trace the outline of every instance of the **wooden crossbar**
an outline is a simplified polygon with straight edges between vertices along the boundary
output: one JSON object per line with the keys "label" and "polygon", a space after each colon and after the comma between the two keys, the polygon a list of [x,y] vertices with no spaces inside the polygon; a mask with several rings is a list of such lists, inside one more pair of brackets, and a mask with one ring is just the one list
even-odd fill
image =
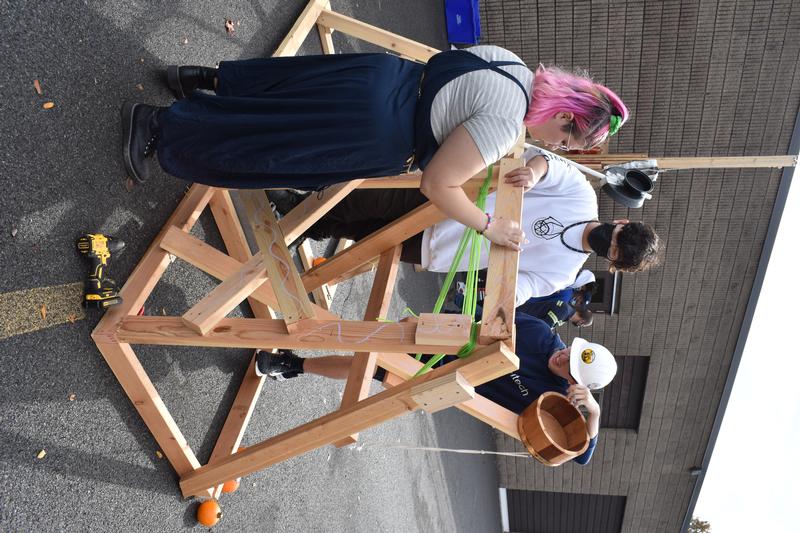
{"label": "wooden crossbar", "polygon": [[[364,316],[364,321],[372,321],[386,316],[395,284],[402,246],[397,246],[381,254],[379,264]],[[370,384],[376,368],[377,356],[374,352],[355,352],[340,405],[341,409],[347,408],[368,396]],[[340,447],[357,442],[358,434],[353,434],[333,444]]]}
{"label": "wooden crossbar", "polygon": [[417,395],[421,392],[420,386],[457,371],[474,387],[519,368],[519,359],[502,343],[498,342],[474,352],[471,357],[454,361],[417,378],[365,399],[350,407],[327,415],[289,431],[252,446],[213,465],[207,465],[181,477],[180,485],[184,496],[196,495],[224,480],[237,478],[336,441],[357,432],[419,408],[412,396],[412,387]]}
{"label": "wooden crossbar", "polygon": [[[315,314],[307,292],[304,288],[287,247],[281,230],[263,191],[243,191],[240,195],[242,199],[257,242],[260,249],[264,266],[269,276],[288,328],[302,320],[314,318]],[[242,279],[242,284],[247,280]]]}
{"label": "wooden crossbar", "polygon": [[[409,353],[437,353],[456,354],[463,344],[436,345],[418,344],[414,341],[417,324],[410,322],[368,322],[345,320],[304,320],[293,333],[287,333],[284,320],[236,318],[225,318],[207,335],[200,334],[187,327],[180,317],[130,316],[121,320],[116,331],[107,334],[109,339],[130,344],[248,348],[272,348],[355,351],[365,351]],[[443,326],[443,335],[447,335],[447,326]]]}

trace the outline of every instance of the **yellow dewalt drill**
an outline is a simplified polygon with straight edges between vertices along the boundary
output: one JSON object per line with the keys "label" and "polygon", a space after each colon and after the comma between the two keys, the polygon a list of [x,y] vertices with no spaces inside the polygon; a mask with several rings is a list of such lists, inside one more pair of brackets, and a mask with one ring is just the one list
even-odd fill
{"label": "yellow dewalt drill", "polygon": [[76,242],[77,251],[87,258],[91,266],[91,271],[85,282],[84,298],[82,304],[86,308],[104,309],[110,306],[121,303],[122,299],[118,294],[115,282],[107,276],[106,268],[109,263],[112,253],[118,253],[125,245],[123,241],[101,234],[86,233],[80,236]]}

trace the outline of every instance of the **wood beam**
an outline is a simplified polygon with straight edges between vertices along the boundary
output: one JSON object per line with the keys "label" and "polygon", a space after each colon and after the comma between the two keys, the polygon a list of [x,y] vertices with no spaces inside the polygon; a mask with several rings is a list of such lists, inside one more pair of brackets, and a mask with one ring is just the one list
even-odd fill
{"label": "wood beam", "polygon": [[[516,285],[519,265],[519,252],[507,247],[492,245],[490,249],[486,285],[486,296],[483,306],[482,324],[480,330],[480,339],[483,344],[493,340],[510,339],[512,349],[514,345],[513,333],[514,327]],[[510,171],[523,165],[522,160],[518,158],[505,158],[500,161],[499,182],[494,215],[494,220],[505,219],[516,221],[522,220],[523,196],[523,188],[505,183],[502,177]]]}
{"label": "wood beam", "polygon": [[[429,384],[441,377],[459,371],[473,387],[485,382],[484,377],[506,373],[518,368],[519,359],[500,342],[474,352],[471,357],[457,360],[417,378],[368,398],[346,409],[337,411],[258,444],[251,446],[233,456],[222,459],[216,464],[204,466],[197,470],[181,477],[180,486],[184,496],[196,495],[225,480],[237,478],[307,452],[419,408],[412,398],[412,388],[419,394],[424,384]],[[470,379],[467,375],[474,375],[476,379]]]}
{"label": "wood beam", "polygon": [[226,316],[254,291],[268,280],[261,257],[252,258],[234,274],[226,279],[184,314],[182,320],[186,326],[202,335],[206,334],[212,330],[220,320]]}
{"label": "wood beam", "polygon": [[[264,377],[260,377],[255,374],[255,356],[252,356],[238,391],[208,462],[212,464],[221,458],[234,454],[238,449],[260,393],[264,382]],[[215,487],[213,498],[219,498],[222,487],[221,483]]]}
{"label": "wood beam", "polygon": [[[129,344],[97,342],[98,348],[127,395],[140,415],[161,449],[179,476],[185,475],[200,467],[199,463],[186,440],[169,412]],[[204,496],[211,496],[211,491],[205,491]]]}
{"label": "wood beam", "polygon": [[386,250],[400,244],[404,241],[431,226],[446,218],[437,207],[430,202],[427,202],[393,222],[358,242],[344,252],[336,255],[301,276],[305,289],[310,291],[370,261]]}
{"label": "wood beam", "polygon": [[[518,415],[477,393],[473,399],[454,406],[464,412],[516,439],[520,440],[517,427]],[[383,383],[385,387],[393,387],[413,378],[424,364],[405,354],[395,354],[377,353],[378,365],[387,371],[387,376]]]}
{"label": "wood beam", "polygon": [[793,167],[797,165],[797,156],[792,155],[778,156],[745,156],[723,157],[660,157],[656,158],[659,169],[692,169],[715,168],[774,168]]}
{"label": "wood beam", "polygon": [[357,188],[365,180],[353,180],[346,182],[332,185],[323,191],[322,194],[312,193],[280,220],[278,224],[284,236],[286,244],[290,244],[328,212],[353,190]]}
{"label": "wood beam", "polygon": [[273,348],[296,349],[414,353],[437,353],[456,354],[462,345],[421,345],[414,342],[416,322],[366,322],[342,320],[305,320],[294,333],[286,333],[284,320],[225,318],[207,335],[201,335],[185,326],[180,317],[130,316],[123,319],[115,333],[109,333],[109,338],[119,342],[135,344],[245,348]]}
{"label": "wood beam", "polygon": [[294,56],[316,23],[320,13],[328,4],[328,0],[311,0],[307,5],[272,56]]}
{"label": "wood beam", "polygon": [[263,190],[254,191],[241,191],[240,194],[261,253],[261,257],[271,282],[287,327],[294,325],[303,320],[316,317],[314,311],[306,291],[296,269],[275,216],[270,207]]}
{"label": "wood beam", "polygon": [[322,25],[336,30],[393,51],[401,55],[424,63],[428,61],[430,57],[439,52],[439,50],[400,36],[379,28],[324,8],[316,21]]}
{"label": "wood beam", "polygon": [[210,200],[214,192],[213,188],[203,185],[193,184],[176,209],[148,248],[144,255],[126,281],[120,292],[123,301],[119,304],[108,308],[94,330],[92,336],[94,340],[103,340],[105,332],[113,330],[121,318],[127,315],[134,314],[142,307],[160,278],[170,263],[169,253],[161,249],[160,244],[166,234],[171,230],[182,230],[189,231],[196,222]]}
{"label": "wood beam", "polygon": [[[397,246],[381,254],[378,268],[374,279],[370,296],[364,316],[364,321],[372,321],[387,315],[398,271],[401,250],[402,246]],[[346,408],[369,396],[370,384],[376,369],[377,355],[371,352],[356,352],[352,361],[349,374],[341,401],[340,408]],[[338,448],[357,442],[358,434],[354,434],[334,443]]]}
{"label": "wood beam", "polygon": [[[219,231],[229,255],[240,262],[245,263],[252,258],[252,254],[232,200],[229,191],[225,189],[216,189],[209,203],[211,210]],[[255,317],[260,318],[275,318],[274,312],[266,305],[253,298],[248,296],[248,302]]]}

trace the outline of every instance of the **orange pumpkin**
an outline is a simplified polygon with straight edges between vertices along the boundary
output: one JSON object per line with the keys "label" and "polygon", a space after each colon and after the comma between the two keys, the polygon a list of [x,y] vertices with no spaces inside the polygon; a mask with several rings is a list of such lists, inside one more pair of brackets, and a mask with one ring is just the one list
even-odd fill
{"label": "orange pumpkin", "polygon": [[218,523],[219,520],[222,516],[221,510],[217,501],[217,500],[212,499],[204,501],[199,505],[196,516],[199,523],[207,527],[211,527]]}
{"label": "orange pumpkin", "polygon": [[230,480],[225,482],[222,486],[222,493],[230,493],[235,491],[239,488],[240,482],[238,478],[234,480]]}

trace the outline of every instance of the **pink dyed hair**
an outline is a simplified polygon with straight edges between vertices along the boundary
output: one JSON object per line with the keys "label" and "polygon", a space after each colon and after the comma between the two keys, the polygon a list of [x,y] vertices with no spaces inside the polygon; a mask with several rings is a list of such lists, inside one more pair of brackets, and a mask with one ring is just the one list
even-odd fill
{"label": "pink dyed hair", "polygon": [[557,67],[545,67],[540,64],[536,71],[531,102],[524,120],[524,125],[533,126],[549,121],[559,112],[571,112],[574,116],[574,136],[585,141],[587,148],[594,147],[606,139],[609,133],[610,119],[612,115],[620,116],[623,125],[629,117],[629,111],[620,98],[612,91],[603,85],[593,82],[586,72],[569,73]]}

